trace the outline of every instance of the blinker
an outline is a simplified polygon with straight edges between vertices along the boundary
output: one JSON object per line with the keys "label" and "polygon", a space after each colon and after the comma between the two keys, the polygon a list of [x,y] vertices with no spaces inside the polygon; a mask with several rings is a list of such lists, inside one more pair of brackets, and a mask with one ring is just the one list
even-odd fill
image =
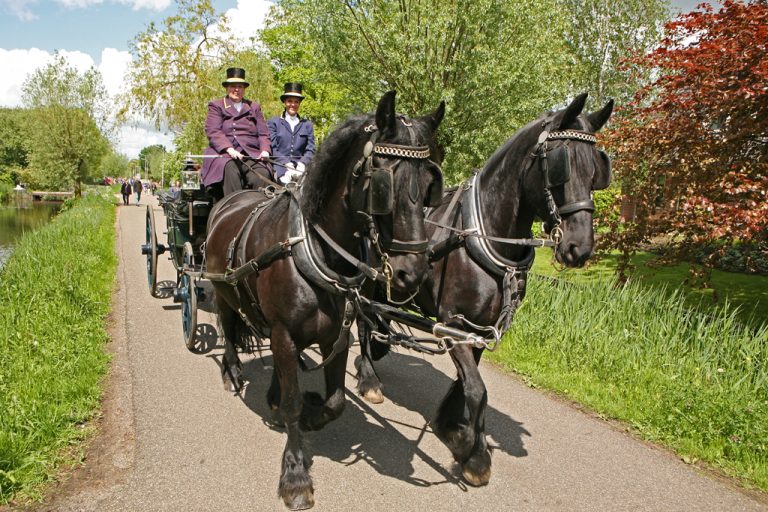
{"label": "blinker", "polygon": [[385,215],[391,213],[394,207],[393,196],[394,198],[392,171],[389,169],[375,169],[371,174],[368,189],[368,212],[373,215]]}
{"label": "blinker", "polygon": [[612,176],[611,167],[611,160],[608,154],[601,150],[597,150],[601,158],[601,165],[597,167],[593,181],[592,188],[594,190],[602,190],[607,188],[610,184]]}
{"label": "blinker", "polygon": [[546,141],[549,136],[549,132],[545,130],[540,133],[538,140],[538,144],[542,144]]}
{"label": "blinker", "polygon": [[547,152],[546,159],[546,166],[542,169],[546,175],[544,176],[546,187],[549,188],[564,184],[570,180],[570,161],[568,147],[565,145],[561,145]]}
{"label": "blinker", "polygon": [[363,154],[365,158],[367,158],[371,156],[373,152],[374,146],[373,142],[369,140],[365,145],[363,149]]}

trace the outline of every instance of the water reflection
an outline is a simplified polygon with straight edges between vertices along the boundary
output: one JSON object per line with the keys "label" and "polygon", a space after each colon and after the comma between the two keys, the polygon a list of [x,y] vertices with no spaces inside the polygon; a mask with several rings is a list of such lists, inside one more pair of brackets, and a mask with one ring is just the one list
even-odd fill
{"label": "water reflection", "polygon": [[24,234],[30,232],[47,223],[56,213],[60,209],[61,203],[55,202],[37,202],[25,199],[14,198],[10,203],[0,205],[0,269],[9,258],[16,241]]}

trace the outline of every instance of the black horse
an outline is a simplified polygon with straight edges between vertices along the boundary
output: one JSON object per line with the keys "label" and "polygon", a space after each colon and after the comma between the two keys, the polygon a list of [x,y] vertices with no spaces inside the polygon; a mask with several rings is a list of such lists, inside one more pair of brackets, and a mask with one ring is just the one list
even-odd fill
{"label": "black horse", "polygon": [[[451,326],[481,335],[496,344],[508,328],[516,309],[524,298],[527,274],[533,262],[535,241],[531,240],[531,227],[536,217],[544,219],[556,245],[555,256],[560,263],[572,267],[582,266],[592,254],[594,244],[592,191],[608,187],[611,178],[609,157],[595,148],[595,133],[607,122],[614,107],[611,100],[600,111],[587,115],[581,113],[587,98],[586,94],[577,97],[565,110],[548,113],[520,129],[497,150],[477,174],[444,198],[442,205],[428,214],[428,230],[431,240],[431,269],[415,300],[423,312]],[[459,375],[440,405],[433,427],[440,439],[449,447],[467,482],[475,486],[487,484],[491,473],[491,459],[485,436],[485,412],[487,393],[478,368],[484,348],[459,343],[449,351]],[[358,365],[358,390],[363,397],[374,403],[383,401],[380,382],[373,368],[371,356],[377,359],[386,354],[388,346],[369,340],[369,327],[358,321],[362,352]]]}
{"label": "black horse", "polygon": [[[355,298],[365,277],[377,279],[405,294],[414,291],[423,280],[428,265],[424,206],[439,203],[442,193],[442,176],[436,159],[435,132],[444,114],[444,103],[431,115],[412,119],[396,114],[394,91],[383,95],[375,114],[353,117],[328,135],[308,170],[300,189],[237,192],[216,204],[210,215],[205,253],[207,264],[205,276],[213,280],[225,341],[222,369],[225,386],[235,392],[240,388],[242,370],[235,346],[239,324],[246,323],[258,334],[270,338],[275,374],[266,398],[289,435],[283,456],[278,493],[291,510],[311,508],[314,504],[313,487],[302,446],[301,430],[317,430],[340,415],[344,407],[344,378],[350,339],[349,330],[356,312]],[[316,342],[323,357],[326,397],[300,392],[298,376],[301,352]],[[364,239],[385,262],[380,272],[361,263],[366,260]]]}

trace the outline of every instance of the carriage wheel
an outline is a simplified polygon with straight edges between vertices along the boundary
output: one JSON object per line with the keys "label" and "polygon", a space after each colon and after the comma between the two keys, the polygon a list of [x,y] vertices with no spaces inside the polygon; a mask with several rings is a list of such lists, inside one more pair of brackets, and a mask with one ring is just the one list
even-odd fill
{"label": "carriage wheel", "polygon": [[189,350],[194,351],[195,345],[195,333],[197,325],[197,290],[195,279],[186,271],[195,271],[194,251],[190,242],[186,242],[183,247],[182,263],[183,267],[179,283],[182,311],[182,320],[183,334],[186,346]]}
{"label": "carriage wheel", "polygon": [[158,258],[157,235],[154,218],[151,205],[147,205],[146,222],[146,244],[142,249],[142,253],[146,254],[146,259],[148,284],[150,289],[150,294],[155,298],[157,290],[157,262]]}

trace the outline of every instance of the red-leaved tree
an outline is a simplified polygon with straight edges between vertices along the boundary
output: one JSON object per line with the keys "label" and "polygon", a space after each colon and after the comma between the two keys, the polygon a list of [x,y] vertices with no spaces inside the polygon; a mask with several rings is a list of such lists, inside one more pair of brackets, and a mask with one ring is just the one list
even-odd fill
{"label": "red-leaved tree", "polygon": [[615,172],[621,183],[625,204],[629,201],[635,205],[634,220],[625,222],[617,221],[606,239],[610,246],[622,249],[625,265],[635,248],[652,240],[668,242],[667,258],[673,260],[690,260],[702,247],[715,248],[706,264],[713,264],[729,245],[738,242],[766,256],[768,240],[768,63],[768,0],[747,2],[725,0],[719,12],[704,4],[696,11],[681,16],[666,25],[667,36],[651,54],[629,58],[627,65],[654,71],[655,80],[637,93],[634,102],[617,115],[607,142],[615,157]]}

